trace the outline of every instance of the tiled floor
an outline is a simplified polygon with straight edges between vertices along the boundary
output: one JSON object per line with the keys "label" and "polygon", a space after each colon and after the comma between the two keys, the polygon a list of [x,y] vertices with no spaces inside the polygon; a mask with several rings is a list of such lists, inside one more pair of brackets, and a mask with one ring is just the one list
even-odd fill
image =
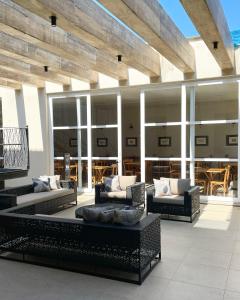
{"label": "tiled floor", "polygon": [[[162,221],[162,261],[153,271],[141,286],[75,273],[9,261],[0,260],[0,299],[9,300],[70,300],[74,299],[123,300],[137,299],[164,300],[240,300],[240,208],[230,206],[210,205],[202,205],[200,218],[192,224],[182,222]],[[79,205],[91,203],[93,196],[79,196]],[[73,217],[76,206],[58,214],[58,216]]]}

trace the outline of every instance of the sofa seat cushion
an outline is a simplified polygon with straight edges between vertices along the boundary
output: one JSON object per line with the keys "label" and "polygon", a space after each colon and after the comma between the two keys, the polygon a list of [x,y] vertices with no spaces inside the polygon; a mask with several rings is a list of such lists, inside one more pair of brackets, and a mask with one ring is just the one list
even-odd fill
{"label": "sofa seat cushion", "polygon": [[101,198],[111,198],[122,199],[124,198],[125,200],[126,196],[126,191],[120,191],[116,192],[101,192],[100,195]]}
{"label": "sofa seat cushion", "polygon": [[153,202],[169,204],[178,205],[184,205],[184,196],[176,195],[170,195],[172,196],[167,196],[155,197],[153,198]]}
{"label": "sofa seat cushion", "polygon": [[48,192],[31,193],[23,195],[17,197],[17,205],[24,204],[22,203],[27,203],[33,201],[42,200],[42,201],[46,200],[50,200],[55,198],[60,197],[74,193],[74,190],[72,189],[61,189],[57,190],[52,190]]}

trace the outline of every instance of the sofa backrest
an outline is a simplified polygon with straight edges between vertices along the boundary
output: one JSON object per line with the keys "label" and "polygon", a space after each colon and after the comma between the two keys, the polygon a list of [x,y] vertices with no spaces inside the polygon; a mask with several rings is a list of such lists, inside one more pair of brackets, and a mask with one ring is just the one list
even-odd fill
{"label": "sofa backrest", "polygon": [[[190,179],[184,179],[172,178],[168,178],[170,182],[170,186],[171,194],[176,195],[184,195],[184,192],[188,191],[190,188]],[[160,178],[163,179],[163,177]]]}
{"label": "sofa backrest", "polygon": [[117,177],[119,178],[119,183],[121,190],[125,191],[127,187],[136,183],[137,176],[133,175],[135,176],[121,176]]}

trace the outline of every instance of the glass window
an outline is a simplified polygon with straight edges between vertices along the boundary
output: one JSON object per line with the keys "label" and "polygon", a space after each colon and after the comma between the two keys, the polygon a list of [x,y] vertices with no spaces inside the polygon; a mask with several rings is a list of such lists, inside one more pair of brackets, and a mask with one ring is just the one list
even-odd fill
{"label": "glass window", "polygon": [[62,98],[60,99],[53,99],[53,124],[55,127],[60,126],[77,126],[77,114],[76,99],[74,98]]}
{"label": "glass window", "polygon": [[118,155],[117,138],[117,128],[105,128],[101,129],[92,129],[92,156],[95,157],[115,157]]}
{"label": "glass window", "polygon": [[92,96],[91,99],[91,103],[92,121],[92,125],[102,125],[113,124],[117,124],[117,96],[115,95],[104,95],[102,96]]}
{"label": "glass window", "polygon": [[168,90],[149,91],[145,92],[145,123],[155,123],[176,122],[181,122],[181,89],[170,89]]}
{"label": "glass window", "polygon": [[237,162],[209,162],[195,161],[195,184],[200,186],[200,190],[202,195],[212,196],[231,197],[237,197],[237,181],[238,171]]}
{"label": "glass window", "polygon": [[167,157],[165,158],[174,157],[180,157],[181,155],[181,126],[166,126],[162,127],[145,127],[145,141],[146,157]]}
{"label": "glass window", "polygon": [[150,183],[149,184],[153,183],[153,179],[160,179],[160,177],[175,178],[180,178],[181,176],[181,162],[179,161],[147,161],[145,162],[146,174],[146,183]]}
{"label": "glass window", "polygon": [[80,140],[81,156],[86,158],[87,154],[87,130],[85,129],[78,130],[72,129],[70,130],[54,130],[54,156],[57,157],[63,157],[65,152],[66,153],[70,153],[71,157],[78,157],[78,137]]}
{"label": "glass window", "polygon": [[196,125],[195,130],[195,157],[198,158],[237,158],[237,124],[212,124],[210,125]]}
{"label": "glass window", "polygon": [[231,83],[227,84],[223,84],[211,85],[200,86],[196,87],[196,109],[195,107],[196,115],[196,121],[211,120],[232,120],[238,118],[237,114],[238,110],[237,104],[238,92],[238,87],[236,83]]}

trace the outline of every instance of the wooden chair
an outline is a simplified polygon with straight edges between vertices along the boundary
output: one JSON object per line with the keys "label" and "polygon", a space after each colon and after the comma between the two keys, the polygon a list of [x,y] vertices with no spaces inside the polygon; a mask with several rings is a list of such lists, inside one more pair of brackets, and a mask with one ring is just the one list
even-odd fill
{"label": "wooden chair", "polygon": [[199,190],[202,192],[204,193],[202,194],[207,194],[208,190],[208,178],[207,178],[205,173],[204,175],[203,168],[201,167],[195,167],[195,185],[202,187],[203,188]]}
{"label": "wooden chair", "polygon": [[134,175],[134,169],[133,171],[132,166],[127,164],[129,162],[133,162],[133,159],[124,159],[123,162],[124,175],[129,176]]}
{"label": "wooden chair", "polygon": [[210,183],[210,192],[211,196],[213,192],[216,188],[222,187],[223,189],[224,197],[228,191],[230,175],[230,165],[229,165],[225,167],[225,169],[223,178],[222,182],[221,180],[211,180]]}
{"label": "wooden chair", "polygon": [[75,164],[70,164],[70,179],[76,181],[77,183],[78,179],[78,163],[73,163]]}
{"label": "wooden chair", "polygon": [[170,163],[170,177],[175,178],[180,178],[181,172],[181,167],[180,163]]}
{"label": "wooden chair", "polygon": [[112,170],[112,174],[110,175],[117,175],[118,173],[118,165],[116,164],[112,164],[111,166]]}

